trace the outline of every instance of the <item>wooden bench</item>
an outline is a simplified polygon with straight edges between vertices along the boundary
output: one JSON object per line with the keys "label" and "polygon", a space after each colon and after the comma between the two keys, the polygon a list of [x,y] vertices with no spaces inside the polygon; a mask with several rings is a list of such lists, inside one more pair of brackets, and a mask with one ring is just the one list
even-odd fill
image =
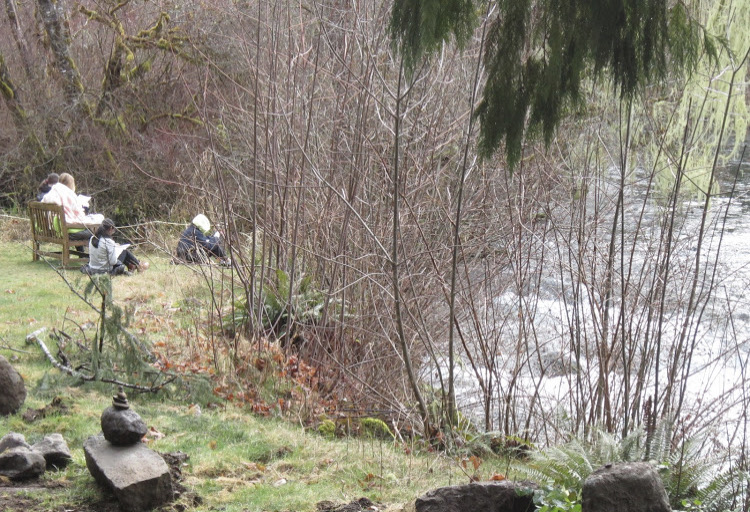
{"label": "wooden bench", "polygon": [[[77,254],[80,258],[75,261],[82,265],[89,262],[88,255],[83,252],[82,247],[88,247],[88,240],[69,240],[70,229],[79,229],[88,227],[80,224],[72,224],[66,223],[62,205],[32,201],[27,204],[31,227],[32,241],[32,258],[35,262],[42,256],[54,257],[61,260],[63,267],[69,267],[71,253]],[[42,244],[53,244],[62,246],[60,251],[45,251],[41,249]],[[88,226],[91,231],[95,230],[97,226]]]}

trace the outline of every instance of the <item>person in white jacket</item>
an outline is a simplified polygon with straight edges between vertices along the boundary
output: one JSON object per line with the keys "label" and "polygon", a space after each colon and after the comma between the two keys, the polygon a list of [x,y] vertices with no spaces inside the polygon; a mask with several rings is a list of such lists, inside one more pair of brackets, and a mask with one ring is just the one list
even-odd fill
{"label": "person in white jacket", "polygon": [[111,238],[116,230],[114,222],[105,218],[89,242],[89,263],[86,271],[93,274],[98,273],[108,273],[114,275],[127,274],[136,270],[141,271],[146,270],[149,266],[148,262],[141,262],[128,250],[129,244],[123,245],[117,243]]}
{"label": "person in white jacket", "polygon": [[66,223],[71,224],[79,224],[87,227],[86,229],[74,230],[69,230],[69,238],[72,240],[89,240],[93,234],[93,230],[97,226],[104,220],[104,216],[100,214],[86,214],[84,208],[75,192],[75,183],[73,177],[67,173],[62,173],[59,178],[59,182],[52,185],[49,191],[42,197],[42,202],[62,205]]}

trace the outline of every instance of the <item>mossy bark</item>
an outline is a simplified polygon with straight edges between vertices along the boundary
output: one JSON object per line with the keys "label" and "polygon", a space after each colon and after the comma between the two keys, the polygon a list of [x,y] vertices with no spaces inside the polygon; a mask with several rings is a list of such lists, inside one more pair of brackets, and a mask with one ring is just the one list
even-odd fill
{"label": "mossy bark", "polygon": [[94,115],[98,118],[100,117],[112,92],[120,86],[122,82],[121,74],[123,65],[122,60],[122,56],[125,48],[121,41],[119,35],[116,39],[114,47],[105,69],[105,74],[102,87],[102,92]]}
{"label": "mossy bark", "polygon": [[37,0],[40,15],[49,40],[50,47],[55,57],[55,64],[61,76],[66,99],[69,105],[81,110],[86,114],[90,114],[88,106],[83,100],[84,87],[77,67],[69,51],[71,37],[66,14],[62,5],[56,0]]}

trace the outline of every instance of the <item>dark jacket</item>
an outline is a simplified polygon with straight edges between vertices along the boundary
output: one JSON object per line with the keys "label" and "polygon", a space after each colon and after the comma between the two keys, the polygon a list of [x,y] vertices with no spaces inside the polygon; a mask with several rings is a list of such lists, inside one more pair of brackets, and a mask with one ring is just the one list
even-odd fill
{"label": "dark jacket", "polygon": [[225,254],[221,246],[219,237],[211,237],[207,236],[191,223],[182,234],[178,242],[177,249],[177,257],[182,260],[190,262],[205,262],[208,256],[214,256],[220,258],[225,258]]}
{"label": "dark jacket", "polygon": [[42,201],[43,197],[51,190],[51,186],[47,184],[45,179],[45,181],[40,186],[38,190],[38,192],[36,198],[37,201]]}

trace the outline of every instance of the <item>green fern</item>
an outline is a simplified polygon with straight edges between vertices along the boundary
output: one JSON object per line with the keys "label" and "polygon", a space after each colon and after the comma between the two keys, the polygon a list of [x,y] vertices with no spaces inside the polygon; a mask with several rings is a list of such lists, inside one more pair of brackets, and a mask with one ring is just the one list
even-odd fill
{"label": "green fern", "polygon": [[710,482],[703,488],[698,491],[696,500],[700,502],[700,510],[708,512],[748,511],[748,505],[747,500],[750,499],[750,472],[746,471],[733,470],[730,468],[712,478]]}
{"label": "green fern", "polygon": [[[543,488],[570,490],[572,496],[579,496],[585,480],[596,469],[610,463],[649,461],[656,467],[663,482],[673,509],[703,512],[726,512],[738,510],[747,511],[742,502],[750,497],[750,474],[747,470],[726,469],[722,459],[707,456],[704,449],[704,435],[697,435],[683,440],[678,444],[674,443],[674,429],[671,421],[660,421],[649,436],[643,429],[638,429],[622,439],[603,430],[594,431],[588,440],[572,440],[566,444],[532,452],[528,460],[511,462],[511,468],[516,478],[537,481]],[[577,502],[573,499],[569,506],[574,506]]]}

